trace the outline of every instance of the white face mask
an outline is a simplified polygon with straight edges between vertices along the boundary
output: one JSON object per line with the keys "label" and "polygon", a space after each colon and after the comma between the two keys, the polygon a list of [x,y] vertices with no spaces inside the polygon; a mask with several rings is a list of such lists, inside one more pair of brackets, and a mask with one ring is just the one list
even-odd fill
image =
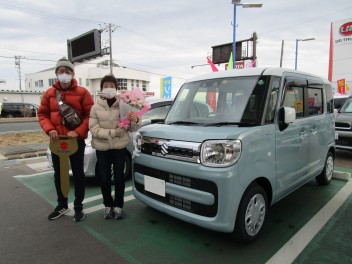
{"label": "white face mask", "polygon": [[114,88],[104,88],[102,92],[102,97],[106,98],[107,99],[111,99],[116,96],[116,89]]}
{"label": "white face mask", "polygon": [[62,74],[60,74],[57,76],[59,81],[62,83],[66,84],[70,82],[71,82],[72,78],[72,75],[71,75],[64,73]]}

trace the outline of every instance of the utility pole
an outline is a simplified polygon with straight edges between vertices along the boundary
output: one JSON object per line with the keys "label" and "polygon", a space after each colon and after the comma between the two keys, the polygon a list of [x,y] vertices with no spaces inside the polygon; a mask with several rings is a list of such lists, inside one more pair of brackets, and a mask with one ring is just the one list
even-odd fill
{"label": "utility pole", "polygon": [[15,67],[18,68],[19,78],[19,87],[21,94],[21,100],[23,104],[24,101],[22,89],[21,82],[21,59],[25,58],[21,56],[15,56]]}
{"label": "utility pole", "polygon": [[284,40],[282,40],[281,51],[280,63],[280,67],[282,67],[283,57],[284,44]]}
{"label": "utility pole", "polygon": [[106,31],[110,32],[109,33],[109,42],[110,48],[109,46],[110,52],[110,74],[113,75],[113,67],[112,50],[112,33],[120,26],[117,26],[113,24],[109,23],[109,24],[105,26],[105,27],[100,30],[101,32]]}
{"label": "utility pole", "polygon": [[110,53],[110,75],[113,75],[113,68],[112,53],[112,36],[111,38],[112,30],[112,25],[113,24],[109,23],[109,37]]}

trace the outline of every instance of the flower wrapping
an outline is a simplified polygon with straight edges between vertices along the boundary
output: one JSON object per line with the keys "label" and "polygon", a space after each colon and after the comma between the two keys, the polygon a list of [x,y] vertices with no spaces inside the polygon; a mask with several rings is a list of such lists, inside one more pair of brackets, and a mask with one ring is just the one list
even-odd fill
{"label": "flower wrapping", "polygon": [[129,112],[135,112],[139,118],[147,111],[152,107],[145,101],[143,94],[139,88],[138,88],[133,89],[133,90],[125,92],[120,95],[120,121],[118,127],[126,129],[130,128],[131,122],[125,115]]}

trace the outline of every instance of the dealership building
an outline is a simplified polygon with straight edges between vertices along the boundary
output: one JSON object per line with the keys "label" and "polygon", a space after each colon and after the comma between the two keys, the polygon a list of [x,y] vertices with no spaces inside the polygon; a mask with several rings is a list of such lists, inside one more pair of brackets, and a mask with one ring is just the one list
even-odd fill
{"label": "dealership building", "polygon": [[335,92],[343,94],[352,95],[352,29],[352,17],[347,19],[340,20],[331,23],[330,42],[329,66],[328,75],[328,79],[332,82]]}
{"label": "dealership building", "polygon": [[[55,67],[54,67],[37,72],[25,75],[25,89],[21,90],[0,90],[0,103],[5,101],[12,102],[22,102],[40,104],[40,100],[43,93],[56,82]],[[110,74],[109,60],[105,60],[101,59],[91,60],[84,63],[76,63],[75,68],[75,77],[79,85],[85,87],[91,93],[95,101],[97,93],[100,89],[100,80],[106,75]],[[149,73],[130,69],[114,64],[112,68],[112,71],[117,80],[119,88],[123,90],[130,90],[133,88],[138,88],[147,94],[150,93],[150,81],[151,77]]]}

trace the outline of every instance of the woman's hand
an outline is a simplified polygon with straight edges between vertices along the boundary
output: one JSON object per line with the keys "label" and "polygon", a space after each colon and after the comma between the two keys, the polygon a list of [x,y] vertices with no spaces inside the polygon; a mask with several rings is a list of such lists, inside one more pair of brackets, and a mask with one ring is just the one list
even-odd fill
{"label": "woman's hand", "polygon": [[128,112],[127,115],[126,115],[129,120],[135,122],[133,123],[137,123],[139,122],[139,118],[135,112]]}

